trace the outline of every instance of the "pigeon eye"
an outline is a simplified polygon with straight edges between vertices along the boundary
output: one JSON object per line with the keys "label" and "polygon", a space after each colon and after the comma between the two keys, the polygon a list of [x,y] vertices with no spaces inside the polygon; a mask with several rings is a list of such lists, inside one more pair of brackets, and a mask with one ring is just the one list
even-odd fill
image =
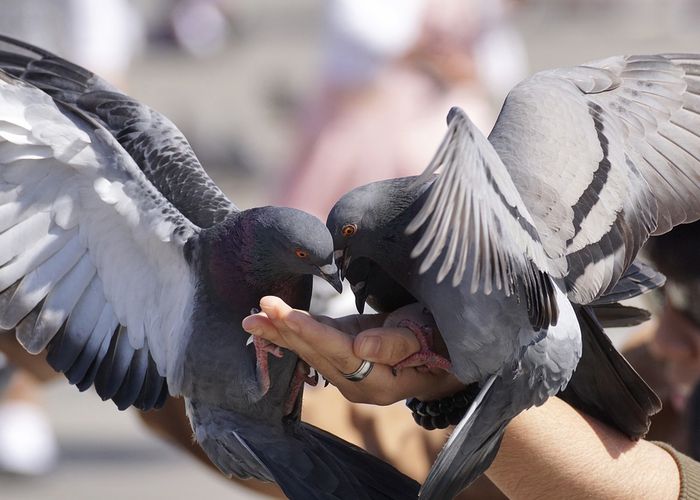
{"label": "pigeon eye", "polygon": [[295,251],[295,255],[299,258],[304,259],[308,257],[308,252],[305,251],[301,249],[296,249]]}
{"label": "pigeon eye", "polygon": [[355,234],[357,230],[357,226],[354,224],[347,224],[343,226],[341,230],[341,234],[345,237],[349,237],[354,235]]}

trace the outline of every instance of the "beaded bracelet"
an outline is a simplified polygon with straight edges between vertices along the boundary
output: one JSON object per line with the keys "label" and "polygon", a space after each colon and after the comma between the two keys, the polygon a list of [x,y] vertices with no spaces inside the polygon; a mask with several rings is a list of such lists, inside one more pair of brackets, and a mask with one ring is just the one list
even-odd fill
{"label": "beaded bracelet", "polygon": [[470,384],[464,390],[447,397],[441,399],[430,401],[422,401],[415,398],[408,399],[406,402],[407,407],[412,411],[412,416],[417,424],[428,430],[440,429],[444,429],[451,425],[458,424],[477,395],[479,391],[478,384]]}

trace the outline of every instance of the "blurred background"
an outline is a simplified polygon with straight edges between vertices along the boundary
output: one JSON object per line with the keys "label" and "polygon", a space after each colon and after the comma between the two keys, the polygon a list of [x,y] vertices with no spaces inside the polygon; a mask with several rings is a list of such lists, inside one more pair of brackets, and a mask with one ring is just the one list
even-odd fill
{"label": "blurred background", "polygon": [[[487,133],[509,88],[534,71],[625,53],[700,52],[700,2],[681,0],[466,0],[132,0],[1,0],[0,31],[50,49],[94,71],[170,118],[185,134],[208,172],[240,208],[273,203],[299,207],[324,218],[333,201],[350,188],[376,179],[419,172],[431,156],[443,132],[445,116],[451,105],[461,105]],[[93,393],[81,394],[60,378],[40,386],[28,375],[21,375],[4,362],[6,394],[0,401],[0,471],[0,500],[124,498],[257,498],[254,494],[224,479],[146,430],[133,411],[119,413],[111,403],[103,403]],[[3,434],[33,436],[13,457],[2,451]],[[18,403],[13,411],[2,411],[13,397]]]}

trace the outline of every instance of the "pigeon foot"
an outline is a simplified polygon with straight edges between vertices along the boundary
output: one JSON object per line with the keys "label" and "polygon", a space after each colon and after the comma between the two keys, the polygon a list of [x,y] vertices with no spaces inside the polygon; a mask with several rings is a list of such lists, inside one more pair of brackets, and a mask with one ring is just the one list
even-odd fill
{"label": "pigeon foot", "polygon": [[438,368],[447,371],[451,371],[452,367],[451,363],[448,359],[433,351],[432,348],[434,343],[433,332],[432,328],[422,325],[412,320],[404,319],[399,322],[396,326],[407,328],[415,335],[421,347],[420,351],[406,358],[392,367],[394,372],[403,368],[420,366],[428,368]]}
{"label": "pigeon foot", "polygon": [[258,375],[258,379],[262,395],[266,394],[270,387],[270,380],[268,356],[270,354],[278,358],[283,358],[283,353],[281,348],[265,339],[258,337],[254,337],[253,342],[255,348],[256,358],[256,366]]}
{"label": "pigeon foot", "polygon": [[328,381],[324,379],[322,375],[316,371],[313,367],[309,367],[306,363],[299,359],[290,385],[290,390],[289,397],[286,402],[284,408],[284,412],[285,416],[290,414],[294,409],[298,395],[305,383],[316,387],[319,383],[323,383],[325,387],[329,385]]}

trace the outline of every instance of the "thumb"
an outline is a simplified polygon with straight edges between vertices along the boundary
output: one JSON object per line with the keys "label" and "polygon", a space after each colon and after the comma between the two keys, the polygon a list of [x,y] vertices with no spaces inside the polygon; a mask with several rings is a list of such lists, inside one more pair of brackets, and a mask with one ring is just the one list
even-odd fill
{"label": "thumb", "polygon": [[354,352],[357,357],[387,365],[394,366],[406,358],[420,351],[420,344],[414,334],[408,328],[386,327],[384,328],[374,328],[366,330],[360,333],[355,337],[353,347]]}

